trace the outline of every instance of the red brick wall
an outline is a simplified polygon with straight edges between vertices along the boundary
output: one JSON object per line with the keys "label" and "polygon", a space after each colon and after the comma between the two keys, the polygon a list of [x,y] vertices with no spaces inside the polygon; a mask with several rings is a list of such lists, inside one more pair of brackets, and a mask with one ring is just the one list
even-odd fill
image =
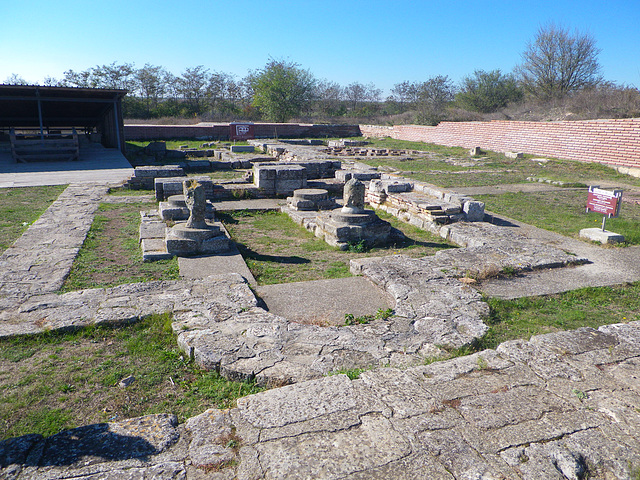
{"label": "red brick wall", "polygon": [[583,121],[539,122],[509,121],[474,122],[443,122],[436,126],[401,125],[390,127],[366,125],[359,125],[363,136],[391,137],[396,139],[418,141],[449,146],[458,146],[467,148],[478,147],[501,152],[512,151],[579,161],[604,163],[614,166],[640,168],[640,117],[631,119],[614,119]]}
{"label": "red brick wall", "polygon": [[[228,139],[230,131],[229,124],[201,124],[197,125],[124,125],[125,140],[185,139],[203,138],[210,139]],[[359,125],[339,125],[293,124],[288,123],[278,124],[256,123],[254,127],[255,138],[294,137],[351,137],[360,135]]]}

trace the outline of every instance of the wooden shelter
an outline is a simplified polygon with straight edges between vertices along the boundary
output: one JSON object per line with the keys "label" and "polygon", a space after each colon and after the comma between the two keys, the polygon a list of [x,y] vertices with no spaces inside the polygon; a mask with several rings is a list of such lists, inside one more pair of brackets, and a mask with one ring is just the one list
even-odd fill
{"label": "wooden shelter", "polygon": [[61,154],[59,148],[64,145],[73,157],[77,158],[77,152],[70,152],[78,143],[77,134],[85,134],[98,141],[108,148],[117,148],[124,154],[125,146],[121,101],[128,91],[116,89],[109,89],[58,87],[30,85],[0,85],[0,130],[7,134],[11,134],[12,147],[16,160],[26,161],[31,157],[40,159],[59,158]]}

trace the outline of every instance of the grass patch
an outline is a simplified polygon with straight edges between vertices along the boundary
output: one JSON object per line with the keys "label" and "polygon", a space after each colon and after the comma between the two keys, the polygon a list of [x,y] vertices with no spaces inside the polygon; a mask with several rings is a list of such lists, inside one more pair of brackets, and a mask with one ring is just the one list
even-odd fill
{"label": "grass patch", "polygon": [[[166,148],[170,150],[179,150],[179,147],[185,145],[191,149],[198,149],[207,150],[217,148],[217,149],[227,147],[231,145],[249,145],[248,141],[237,141],[233,142],[227,141],[221,141],[216,144],[215,147],[201,147],[205,143],[210,143],[210,141],[205,140],[183,139],[167,139],[165,140],[154,140],[157,141],[161,141],[166,143]],[[136,149],[140,149],[146,147],[152,141],[127,141],[127,145]]]}
{"label": "grass patch", "polygon": [[[500,195],[475,195],[476,199],[485,202],[487,210],[545,229],[559,233],[566,236],[578,238],[580,229],[600,227],[602,222],[603,215],[592,212],[586,213],[587,191],[559,190],[551,193],[507,193]],[[627,203],[622,203],[619,218],[607,219],[606,229],[624,235],[627,244],[640,244],[640,205]]]}
{"label": "grass patch", "polygon": [[239,211],[232,214],[219,213],[218,217],[225,225],[256,280],[261,285],[344,277],[350,276],[349,267],[349,259],[367,256],[377,256],[401,253],[413,256],[424,256],[433,254],[440,249],[451,248],[452,245],[431,234],[399,221],[383,212],[379,212],[382,217],[404,232],[407,237],[403,243],[383,248],[373,248],[367,251],[342,251],[328,244],[291,220],[286,214],[278,212],[255,212]]}
{"label": "grass patch", "polygon": [[45,186],[14,188],[0,188],[0,254],[16,241],[32,223],[36,221],[42,214],[58,197],[65,189],[67,185],[58,185],[54,186]]}
{"label": "grass patch", "polygon": [[521,338],[528,339],[533,335],[587,327],[597,328],[602,325],[640,320],[640,281],[629,285],[610,287],[588,287],[556,295],[529,297],[512,300],[488,299],[491,312],[486,322],[489,326],[489,331],[480,341],[479,350],[486,348],[495,348],[504,341]]}
{"label": "grass patch", "polygon": [[526,155],[520,159],[509,159],[502,153],[487,151],[477,157],[471,157],[466,149],[457,147],[448,147],[425,143],[396,140],[388,138],[370,138],[366,147],[416,150],[426,154],[411,160],[400,160],[396,158],[366,158],[360,160],[372,166],[388,166],[400,171],[403,175],[416,180],[434,184],[444,188],[484,186],[503,184],[524,183],[528,177],[543,178],[575,185],[580,184],[596,184],[600,181],[611,181],[640,186],[640,179],[619,173],[614,169],[603,164],[562,160],[544,156],[544,161],[539,161],[540,156]]}
{"label": "grass patch", "polygon": [[504,342],[517,339],[529,340],[532,336],[587,327],[596,329],[603,325],[640,321],[640,281],[629,284],[611,287],[587,287],[559,294],[545,296],[527,297],[511,300],[487,298],[490,309],[489,317],[484,319],[489,328],[485,335],[468,345],[458,348],[441,347],[444,351],[443,355],[426,358],[424,364],[430,364],[436,362],[469,355],[488,349],[494,349]]}
{"label": "grass patch", "polygon": [[[150,316],[134,324],[119,328],[94,327],[71,332],[53,332],[36,335],[0,339],[0,440],[35,432],[47,436],[76,426],[166,412],[174,413],[183,421],[209,408],[232,408],[237,398],[264,390],[252,383],[228,381],[216,373],[202,370],[180,352],[170,327],[171,319],[167,314]],[[128,388],[120,388],[117,384],[121,379],[132,374],[136,379]]]}
{"label": "grass patch", "polygon": [[180,278],[177,258],[152,262],[143,262],[139,241],[140,210],[155,207],[154,203],[137,203],[135,204],[101,204],[83,245],[76,258],[61,291],[65,292],[88,288],[109,287],[127,283],[133,283],[157,280],[172,280]]}
{"label": "grass patch", "polygon": [[[449,147],[430,143],[400,140],[399,140],[388,137],[371,137],[366,139],[367,143],[363,148],[383,148],[399,150],[414,150],[426,152],[438,153],[443,155],[458,156],[468,156],[468,150],[461,147]],[[350,140],[358,141],[362,141],[364,137],[351,137]],[[335,140],[339,140],[337,137]]]}
{"label": "grass patch", "polygon": [[188,177],[197,176],[207,176],[211,178],[215,184],[215,180],[225,182],[231,180],[241,180],[248,170],[239,170],[235,169],[233,170],[220,170],[212,172],[208,172],[193,174],[189,174]]}
{"label": "grass patch", "polygon": [[139,196],[150,195],[155,196],[155,190],[138,189],[134,189],[126,188],[123,185],[118,187],[109,188],[108,195],[115,196]]}

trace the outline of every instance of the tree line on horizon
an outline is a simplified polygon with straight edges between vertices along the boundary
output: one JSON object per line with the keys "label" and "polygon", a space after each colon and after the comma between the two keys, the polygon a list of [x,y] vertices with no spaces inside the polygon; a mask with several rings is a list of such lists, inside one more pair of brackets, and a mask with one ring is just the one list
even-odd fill
{"label": "tree line on horizon", "polygon": [[[476,70],[456,85],[447,75],[437,75],[422,81],[405,81],[394,85],[388,98],[382,99],[382,91],[373,84],[356,82],[343,86],[336,82],[316,78],[310,71],[291,61],[270,59],[263,68],[251,71],[241,80],[228,73],[211,71],[202,65],[185,69],[178,77],[161,66],[146,64],[137,70],[131,63],[102,65],[82,71],[66,70],[62,79],[45,78],[44,85],[120,89],[129,91],[123,102],[124,118],[149,119],[167,117],[198,118],[211,121],[242,120],[264,120],[280,122],[303,118],[317,121],[391,117],[402,122],[434,125],[444,120],[461,120],[476,119],[473,114],[491,114],[526,101],[556,103],[572,97],[585,98],[585,92],[593,103],[605,95],[612,96],[629,107],[626,111],[613,112],[618,116],[636,116],[640,110],[640,93],[637,89],[604,81],[598,60],[599,50],[592,36],[551,23],[541,27],[522,53],[522,62],[509,74],[498,70]],[[22,84],[27,83],[14,73],[5,83]]]}

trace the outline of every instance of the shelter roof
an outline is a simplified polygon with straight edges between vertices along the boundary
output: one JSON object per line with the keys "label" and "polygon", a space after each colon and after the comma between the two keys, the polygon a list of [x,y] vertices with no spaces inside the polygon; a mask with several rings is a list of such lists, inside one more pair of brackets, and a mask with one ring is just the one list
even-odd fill
{"label": "shelter roof", "polygon": [[41,111],[43,124],[48,127],[93,127],[99,124],[107,113],[114,108],[114,104],[120,101],[126,94],[127,90],[44,86],[32,85],[0,85],[0,127],[36,127],[40,126],[39,107]]}

